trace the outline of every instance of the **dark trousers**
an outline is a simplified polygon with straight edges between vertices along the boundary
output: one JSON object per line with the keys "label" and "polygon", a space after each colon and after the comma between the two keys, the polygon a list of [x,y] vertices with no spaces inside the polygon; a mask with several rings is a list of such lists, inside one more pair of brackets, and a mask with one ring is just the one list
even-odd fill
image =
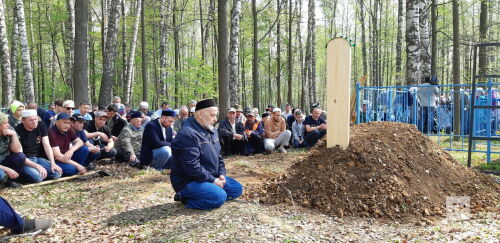
{"label": "dark trousers", "polygon": [[320,139],[326,134],[326,130],[314,130],[311,132],[309,132],[305,135],[304,140],[309,147],[311,147],[315,145],[318,141]]}
{"label": "dark trousers", "polygon": [[25,165],[25,163],[26,157],[24,153],[20,152],[21,153],[12,153],[5,158],[1,163],[1,165],[8,167],[14,170],[19,173],[22,171]]}
{"label": "dark trousers", "polygon": [[17,233],[21,233],[23,230],[24,222],[22,218],[21,218],[4,198],[0,197],[0,226],[2,226],[11,229],[12,232]]}
{"label": "dark trousers", "polygon": [[[76,162],[85,167],[89,163],[87,159],[89,152],[89,151],[88,147],[84,146],[83,146],[74,152],[72,158],[70,159]],[[56,164],[62,168],[63,172],[63,177],[68,176],[70,176],[78,174],[78,171],[76,167],[70,164],[57,161],[56,160]]]}
{"label": "dark trousers", "polygon": [[252,146],[252,149],[247,149],[247,152],[252,153],[263,153],[265,149],[264,148],[263,138],[260,136],[256,134],[250,134],[252,135],[248,137],[248,142],[249,146],[248,147]]}
{"label": "dark trousers", "polygon": [[[121,162],[129,162],[129,161],[131,154],[131,153],[127,151],[122,149],[118,149],[117,152],[116,157],[115,155],[116,161]],[[135,153],[138,161],[140,159],[140,155],[139,153]]]}
{"label": "dark trousers", "polygon": [[237,154],[242,154],[246,155],[247,154],[246,147],[247,143],[248,145],[248,140],[234,140],[232,137],[226,136],[222,137],[220,137],[220,143],[222,148],[222,152],[224,155]]}

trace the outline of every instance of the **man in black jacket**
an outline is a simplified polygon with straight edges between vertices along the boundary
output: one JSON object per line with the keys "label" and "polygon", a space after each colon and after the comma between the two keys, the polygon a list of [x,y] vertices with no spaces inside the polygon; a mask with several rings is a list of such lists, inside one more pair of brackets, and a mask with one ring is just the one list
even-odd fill
{"label": "man in black jacket", "polygon": [[106,110],[107,116],[106,124],[111,130],[112,139],[115,141],[119,135],[122,129],[128,124],[127,121],[122,118],[121,117],[118,113],[118,107],[114,104],[112,104],[108,106]]}
{"label": "man in black jacket", "polygon": [[218,132],[223,154],[225,155],[236,154],[240,154],[247,155],[246,147],[248,140],[244,131],[244,127],[242,123],[236,120],[236,108],[230,108],[227,113],[227,118],[223,120],[219,123]]}

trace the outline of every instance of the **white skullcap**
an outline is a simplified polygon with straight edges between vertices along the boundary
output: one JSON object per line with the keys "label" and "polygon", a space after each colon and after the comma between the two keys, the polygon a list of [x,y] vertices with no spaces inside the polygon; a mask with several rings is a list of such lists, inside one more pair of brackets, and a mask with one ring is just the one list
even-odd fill
{"label": "white skullcap", "polygon": [[22,116],[23,118],[28,117],[37,116],[37,111],[33,109],[26,109],[22,111]]}
{"label": "white skullcap", "polygon": [[143,101],[141,102],[140,103],[140,108],[147,109],[148,107],[148,103],[144,101]]}
{"label": "white skullcap", "polygon": [[273,110],[273,114],[275,112],[280,112],[281,114],[281,109],[279,108],[274,108]]}

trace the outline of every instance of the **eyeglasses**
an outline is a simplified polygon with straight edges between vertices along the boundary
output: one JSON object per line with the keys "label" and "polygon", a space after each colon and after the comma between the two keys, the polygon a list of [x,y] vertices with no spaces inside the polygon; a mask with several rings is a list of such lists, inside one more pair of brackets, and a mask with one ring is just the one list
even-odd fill
{"label": "eyeglasses", "polygon": [[76,108],[70,107],[66,107],[66,110],[74,110]]}

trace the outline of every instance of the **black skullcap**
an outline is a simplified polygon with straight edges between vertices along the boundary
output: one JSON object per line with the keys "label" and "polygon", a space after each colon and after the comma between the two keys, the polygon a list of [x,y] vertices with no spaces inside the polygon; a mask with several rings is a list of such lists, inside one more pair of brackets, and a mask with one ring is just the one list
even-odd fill
{"label": "black skullcap", "polygon": [[262,114],[262,118],[264,118],[270,115],[270,113],[266,112]]}
{"label": "black skullcap", "polygon": [[107,111],[109,111],[117,113],[118,112],[118,108],[115,104],[111,104],[107,107]]}
{"label": "black skullcap", "polygon": [[164,109],[166,110],[162,110],[161,116],[169,116],[174,117],[176,116],[175,111],[174,111],[171,109]]}
{"label": "black skullcap", "polygon": [[212,99],[207,99],[197,102],[196,106],[195,111],[198,111],[207,108],[212,107],[216,107],[215,101]]}
{"label": "black skullcap", "polygon": [[142,118],[142,112],[138,111],[133,111],[132,113],[131,111],[130,118],[131,119],[138,118]]}

